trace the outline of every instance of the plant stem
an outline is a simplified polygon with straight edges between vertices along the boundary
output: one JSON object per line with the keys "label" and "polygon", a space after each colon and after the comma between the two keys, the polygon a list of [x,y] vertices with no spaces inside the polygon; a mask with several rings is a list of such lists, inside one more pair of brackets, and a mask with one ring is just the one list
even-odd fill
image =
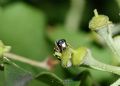
{"label": "plant stem", "polygon": [[119,59],[120,55],[120,51],[119,50],[120,46],[116,45],[116,44],[113,39],[112,36],[111,28],[108,24],[108,28],[107,26],[103,28],[98,30],[97,32],[105,41],[108,46],[114,54],[115,55],[117,56],[115,57],[119,57],[116,59],[118,59],[120,63],[120,57]]}
{"label": "plant stem", "polygon": [[120,33],[120,23],[117,24],[116,25],[115,23],[114,28],[111,29],[112,34],[114,35]]}
{"label": "plant stem", "polygon": [[118,5],[120,10],[120,0],[116,0],[116,1]]}
{"label": "plant stem", "polygon": [[93,58],[93,56],[91,54],[90,50],[88,50],[88,54],[84,60],[84,63],[83,64],[88,66],[94,69],[98,69],[98,70],[110,72],[115,74],[120,75],[120,67],[110,65],[100,62]]}
{"label": "plant stem", "polygon": [[120,78],[112,84],[109,86],[120,86]]}
{"label": "plant stem", "polygon": [[25,63],[26,63],[30,65],[35,66],[41,68],[45,68],[43,69],[49,70],[50,69],[48,65],[47,66],[46,61],[41,62],[29,59],[25,57],[20,56],[12,53],[4,53],[3,56],[13,60],[19,61]]}
{"label": "plant stem", "polygon": [[78,31],[79,26],[82,16],[84,6],[85,2],[85,0],[70,0],[71,2],[70,1],[71,5],[70,9],[66,17],[65,26],[68,31],[73,31],[74,32]]}

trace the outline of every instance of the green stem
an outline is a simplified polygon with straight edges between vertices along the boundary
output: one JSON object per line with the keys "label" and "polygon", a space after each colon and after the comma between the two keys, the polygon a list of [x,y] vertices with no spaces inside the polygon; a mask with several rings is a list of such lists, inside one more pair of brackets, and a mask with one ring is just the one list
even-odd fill
{"label": "green stem", "polygon": [[114,28],[111,29],[112,34],[114,35],[119,33],[120,31],[120,23],[117,24],[116,25],[115,23]]}
{"label": "green stem", "polygon": [[112,84],[109,86],[120,86],[120,78]]}
{"label": "green stem", "polygon": [[65,26],[68,31],[73,31],[74,32],[78,31],[79,26],[81,18],[82,18],[82,15],[84,6],[85,0],[71,0],[71,6],[69,11],[66,17]]}
{"label": "green stem", "polygon": [[82,64],[89,66],[94,69],[98,69],[98,70],[110,72],[115,74],[120,75],[120,67],[110,65],[100,62],[93,58],[93,56],[91,54],[90,50],[88,50],[88,54],[84,60],[84,63]]}
{"label": "green stem", "polygon": [[115,56],[116,54],[116,57],[119,57],[117,58],[120,62],[120,53],[119,48],[120,46],[116,45],[116,44],[113,39],[112,37],[111,28],[108,24],[108,28],[107,26],[98,30],[97,32],[104,40],[110,49],[114,54]]}
{"label": "green stem", "polygon": [[120,0],[116,0],[117,3],[120,9]]}

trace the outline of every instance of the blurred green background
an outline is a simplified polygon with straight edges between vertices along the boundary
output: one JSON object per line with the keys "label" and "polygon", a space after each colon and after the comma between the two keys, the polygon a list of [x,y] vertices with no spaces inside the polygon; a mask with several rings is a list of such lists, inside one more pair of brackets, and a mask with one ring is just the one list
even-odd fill
{"label": "blurred green background", "polygon": [[[93,16],[93,10],[96,9],[98,10],[99,14],[103,14],[109,16],[110,20],[119,25],[120,19],[119,13],[120,11],[120,0],[0,0],[0,40],[1,40],[7,45],[13,46],[12,47],[12,52],[16,54],[30,58],[36,60],[41,61],[49,57],[56,58],[53,55],[54,41],[58,40],[62,38],[66,39],[70,44],[76,48],[80,47],[81,46],[86,46],[91,49],[95,58],[105,63],[110,64],[116,65],[118,63],[114,62],[113,56],[114,57],[109,49],[105,46],[104,42],[99,41],[96,36],[92,33],[91,32],[88,27],[88,24],[90,20]],[[43,74],[43,75],[39,77],[43,79],[34,79],[26,86],[61,86],[60,84],[56,84],[58,80],[54,77],[61,78],[59,79],[63,81],[66,86],[108,86],[116,80],[117,80],[118,76],[111,74],[111,73],[99,71],[83,67],[67,68],[69,69],[62,68],[61,65],[57,65],[53,71],[51,72],[47,71],[48,73],[53,74],[56,76],[49,79],[55,81],[51,84],[52,83],[48,83],[52,81],[46,81],[49,76],[50,78],[49,74]],[[32,73],[33,76],[35,76],[42,73],[46,71],[46,70],[38,68],[19,62],[14,61],[15,63],[24,69]],[[6,81],[6,79],[9,79],[6,86],[13,86],[12,84],[8,84],[12,81],[11,80],[10,78],[3,78],[5,74],[5,77],[9,76],[8,71],[14,70],[14,68],[10,66],[9,70],[4,71],[0,71],[0,86],[4,86]],[[21,86],[23,85],[19,85],[17,86]],[[7,73],[4,74],[6,71]]]}

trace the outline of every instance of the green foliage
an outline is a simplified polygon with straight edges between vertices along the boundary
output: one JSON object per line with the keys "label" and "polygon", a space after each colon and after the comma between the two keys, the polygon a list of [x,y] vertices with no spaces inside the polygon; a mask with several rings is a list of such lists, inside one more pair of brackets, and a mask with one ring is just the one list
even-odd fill
{"label": "green foliage", "polygon": [[[6,45],[10,45],[12,47],[11,52],[28,58],[33,60],[42,61],[46,58],[51,57],[53,57],[53,45],[56,40],[62,39],[66,39],[75,49],[82,46],[85,46],[91,49],[92,52],[96,59],[104,63],[114,65],[119,65],[117,61],[114,57],[115,57],[106,46],[104,42],[103,41],[99,41],[96,36],[91,33],[88,28],[88,23],[89,21],[92,17],[93,9],[98,9],[98,13],[99,12],[103,14],[108,14],[109,17],[110,15],[110,20],[117,21],[118,25],[117,29],[118,27],[119,29],[119,18],[117,18],[119,13],[118,12],[120,1],[118,0],[104,1],[106,0],[99,0],[97,3],[95,0],[91,1],[83,0],[84,3],[79,3],[73,2],[76,0],[50,0],[52,1],[47,0],[41,1],[43,0],[0,0],[0,40],[2,40]],[[18,61],[15,61],[11,59],[10,61],[4,61],[0,59],[0,82],[0,86],[94,86],[108,86],[116,80],[119,76],[111,74],[111,73],[95,70],[84,67],[73,67],[66,69],[67,68],[62,68],[60,64],[55,67],[52,71],[48,71],[44,69],[35,67],[28,64],[22,63]],[[66,19],[69,20],[67,16],[69,15],[74,15],[68,10],[72,10],[73,13],[75,8],[77,11],[78,10],[76,16],[81,19],[72,22],[77,22],[77,30],[73,28],[69,28],[73,30],[73,31],[69,30],[70,29],[65,27],[69,26],[66,20]],[[76,7],[71,8],[71,3],[77,4],[74,6]],[[118,35],[120,30],[116,31],[115,35]],[[2,70],[1,65],[2,64],[4,64],[4,70]],[[75,16],[71,16],[70,20],[71,19],[77,18]],[[110,8],[114,8],[110,10],[109,11]],[[72,23],[69,25],[72,26]],[[101,6],[98,4],[102,4]],[[77,9],[77,5],[79,5]],[[76,21],[80,21],[79,23]],[[117,3],[115,2],[118,1]]]}
{"label": "green foliage", "polygon": [[64,86],[62,79],[61,79],[54,74],[52,73],[47,72],[43,72],[39,74],[36,78],[36,79],[41,81],[49,85],[50,86],[55,86],[53,85],[58,86]]}
{"label": "green foliage", "polygon": [[4,71],[5,83],[6,86],[24,86],[28,84],[28,82],[32,80],[32,76],[31,73],[28,72],[20,68],[20,67],[13,63],[9,62],[9,65],[8,63],[6,64],[5,65]]}

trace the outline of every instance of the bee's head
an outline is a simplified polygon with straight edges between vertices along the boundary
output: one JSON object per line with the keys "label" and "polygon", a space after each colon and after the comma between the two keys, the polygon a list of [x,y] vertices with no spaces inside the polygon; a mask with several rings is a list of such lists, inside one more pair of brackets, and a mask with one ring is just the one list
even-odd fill
{"label": "bee's head", "polygon": [[57,52],[63,53],[61,52],[66,49],[67,45],[66,40],[65,39],[61,39],[55,42],[55,46],[54,50]]}
{"label": "bee's head", "polygon": [[55,49],[54,47],[55,54],[54,55],[58,57],[61,57],[61,53],[66,49],[67,45],[66,40],[65,39],[61,39],[55,42]]}

